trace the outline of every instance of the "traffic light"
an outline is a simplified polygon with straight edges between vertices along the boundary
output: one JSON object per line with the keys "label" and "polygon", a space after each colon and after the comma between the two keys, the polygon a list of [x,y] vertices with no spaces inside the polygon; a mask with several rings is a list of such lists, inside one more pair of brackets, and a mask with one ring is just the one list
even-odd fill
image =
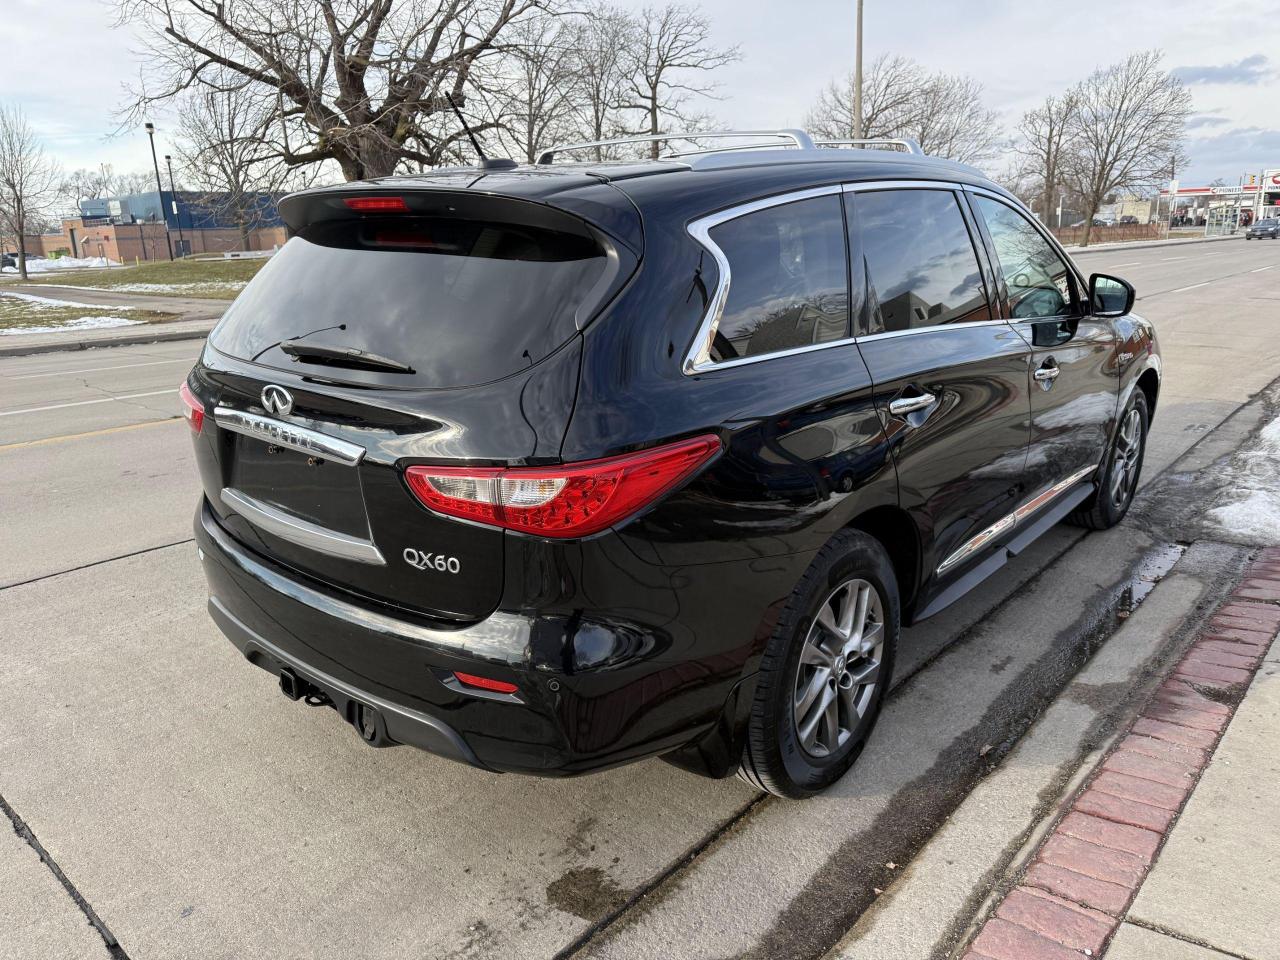
{"label": "traffic light", "polygon": [[1257,174],[1248,174],[1248,186],[1253,187],[1257,185]]}

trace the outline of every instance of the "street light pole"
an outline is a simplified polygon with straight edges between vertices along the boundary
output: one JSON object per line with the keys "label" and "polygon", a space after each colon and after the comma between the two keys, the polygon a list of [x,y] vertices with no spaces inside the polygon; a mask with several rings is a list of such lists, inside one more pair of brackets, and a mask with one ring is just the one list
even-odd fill
{"label": "street light pole", "polygon": [[154,125],[150,122],[145,122],[145,129],[149,137],[153,161],[153,166],[160,205],[160,212],[165,221],[165,231],[169,260],[173,261],[174,257],[171,239],[168,228],[167,216],[164,216],[163,203],[163,190],[158,167],[158,161],[154,141]]}
{"label": "street light pole", "polygon": [[179,251],[181,255],[185,256],[185,237],[181,220],[180,209],[176,192],[172,168],[171,155],[165,155],[169,177],[171,193],[173,197],[173,211],[177,220],[180,239]]}
{"label": "street light pole", "polygon": [[854,140],[863,138],[862,109],[863,63],[863,10],[864,0],[856,0],[856,44],[853,101],[853,115],[852,136]]}

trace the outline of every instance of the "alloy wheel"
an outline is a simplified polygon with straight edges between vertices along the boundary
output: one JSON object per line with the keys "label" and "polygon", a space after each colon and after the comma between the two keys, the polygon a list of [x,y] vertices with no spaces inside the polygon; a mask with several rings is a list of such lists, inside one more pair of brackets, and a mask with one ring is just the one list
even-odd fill
{"label": "alloy wheel", "polygon": [[802,748],[813,757],[833,756],[849,738],[872,701],[881,668],[884,639],[884,605],[878,590],[866,580],[851,579],[836,587],[821,604],[801,650],[793,694],[793,719]]}
{"label": "alloy wheel", "polygon": [[1142,446],[1142,423],[1140,411],[1135,406],[1127,412],[1118,434],[1110,481],[1110,496],[1115,507],[1121,508],[1126,504],[1137,481],[1138,467]]}

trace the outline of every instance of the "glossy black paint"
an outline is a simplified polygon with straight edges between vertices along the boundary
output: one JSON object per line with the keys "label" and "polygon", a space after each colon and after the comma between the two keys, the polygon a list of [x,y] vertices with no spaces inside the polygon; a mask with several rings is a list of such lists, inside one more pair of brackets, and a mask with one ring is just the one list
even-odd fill
{"label": "glossy black paint", "polygon": [[[938,180],[1007,194],[969,169],[920,158],[858,158],[690,169],[677,164],[447,174],[360,184],[353,192],[465,190],[552,206],[581,217],[633,257],[604,306],[566,346],[515,376],[465,389],[410,390],[336,383],[257,365],[207,348],[187,383],[210,413],[218,403],[261,414],[260,389],[269,382],[286,386],[298,400],[290,421],[364,446],[365,460],[335,483],[313,482],[298,455],[267,454],[264,445],[206,424],[195,445],[205,494],[194,523],[212,598],[246,630],[235,642],[263,668],[281,668],[244,638],[253,636],[356,689],[438,718],[472,753],[442,752],[493,769],[552,775],[581,773],[657,754],[714,777],[733,772],[763,642],[812,557],[835,532],[853,524],[881,537],[896,564],[907,621],[992,556],[1007,536],[940,576],[940,562],[1048,483],[1100,458],[1129,390],[1159,391],[1159,357],[1150,325],[1136,317],[1091,319],[1045,334],[1009,321],[998,264],[976,244],[993,323],[933,328],[901,336],[853,338],[864,291],[852,284],[849,340],[827,348],[687,375],[681,365],[719,279],[715,261],[686,231],[692,220],[763,197],[816,187],[868,181]],[[438,517],[414,501],[401,480],[412,463],[533,464],[588,460],[709,431],[721,437],[724,451],[705,471],[624,526],[582,541],[550,541]],[[368,568],[321,556],[258,530],[221,504],[220,491],[238,482],[285,509],[344,532],[369,534],[389,562]],[[455,669],[517,684],[519,703],[461,691],[444,683]],[[463,575],[415,570],[400,560],[409,545],[459,557]],[[891,415],[888,403],[910,389],[929,389],[941,399],[927,417]],[[341,192],[312,191],[284,204],[287,216],[308,218]],[[1065,370],[1051,391],[1042,391],[1031,372],[1051,354]]]}

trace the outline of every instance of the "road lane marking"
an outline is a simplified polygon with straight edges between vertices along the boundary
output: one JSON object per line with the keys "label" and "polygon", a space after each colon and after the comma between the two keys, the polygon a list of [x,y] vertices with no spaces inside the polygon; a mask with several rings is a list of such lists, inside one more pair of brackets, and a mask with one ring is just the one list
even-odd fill
{"label": "road lane marking", "polygon": [[1114,265],[1117,267],[1122,267],[1142,264],[1146,261],[1133,261],[1122,263]]}
{"label": "road lane marking", "polygon": [[65,371],[55,371],[43,373],[10,376],[4,379],[15,380],[21,380],[55,376],[70,376],[89,373],[177,363],[193,363],[194,361],[188,358],[176,358],[169,360],[161,360],[81,369]]}
{"label": "road lane marking", "polygon": [[1166,262],[1184,260],[1188,258],[1184,256],[1185,257],[1171,257],[1161,258],[1160,262]]}
{"label": "road lane marking", "polygon": [[1215,281],[1211,280],[1182,287],[1171,290],[1170,293],[1174,293],[1181,292],[1206,286]]}
{"label": "road lane marking", "polygon": [[1255,273],[1260,272],[1267,270],[1272,269],[1278,264],[1272,264],[1248,271],[1251,273]]}
{"label": "road lane marking", "polygon": [[169,424],[183,419],[179,414],[171,417],[137,423],[118,426],[68,435],[63,435],[5,444],[0,444],[0,452],[7,450],[49,444],[59,442],[99,436],[150,427],[160,424]]}
{"label": "road lane marking", "polygon": [[80,406],[97,404],[170,394],[177,395],[177,391],[174,387],[162,390],[108,397],[99,399],[71,402],[9,411],[0,411],[0,417],[35,413]]}

